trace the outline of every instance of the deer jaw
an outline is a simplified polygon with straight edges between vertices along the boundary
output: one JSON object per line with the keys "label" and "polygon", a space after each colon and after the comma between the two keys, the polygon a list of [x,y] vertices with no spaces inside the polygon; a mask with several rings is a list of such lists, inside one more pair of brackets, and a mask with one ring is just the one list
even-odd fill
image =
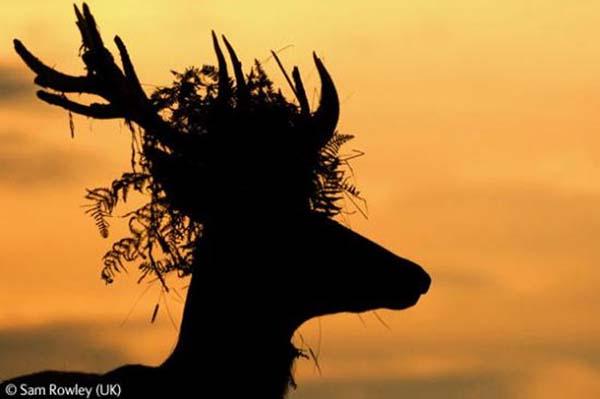
{"label": "deer jaw", "polygon": [[355,313],[378,309],[404,309],[415,305],[421,296],[428,291],[431,281],[429,275],[416,263],[400,257],[334,221],[322,216],[309,214],[295,219],[269,220],[265,219],[247,220],[219,229],[219,235],[207,228],[207,246],[212,253],[208,260],[199,259],[198,268],[194,273],[197,278],[223,282],[222,290],[231,292],[245,303],[273,317],[279,315],[282,325],[292,332],[304,322],[315,317],[344,312]]}
{"label": "deer jaw", "polygon": [[242,354],[256,360],[237,379],[243,391],[267,398],[282,398],[289,384],[293,382],[291,367],[300,354],[290,342],[295,330],[306,321],[314,317],[343,312],[360,312],[382,308],[403,309],[414,305],[428,289],[431,280],[425,271],[415,263],[396,256],[378,245],[341,225],[323,216],[307,214],[303,216],[280,218],[270,217],[238,219],[207,226],[206,235],[200,248],[187,298],[177,347],[162,367],[175,372],[201,359],[212,364],[209,379],[217,385],[237,372],[237,362],[231,362]]}
{"label": "deer jaw", "polygon": [[382,308],[398,310],[407,308],[416,304],[421,296],[428,291],[431,281],[430,276],[416,263],[400,257],[336,222],[325,218],[317,218],[313,221],[312,236],[306,246],[313,248],[307,254],[310,258],[304,261],[306,273],[311,273],[312,281],[307,287],[307,292],[300,306],[301,322],[322,315],[344,312],[358,313]]}

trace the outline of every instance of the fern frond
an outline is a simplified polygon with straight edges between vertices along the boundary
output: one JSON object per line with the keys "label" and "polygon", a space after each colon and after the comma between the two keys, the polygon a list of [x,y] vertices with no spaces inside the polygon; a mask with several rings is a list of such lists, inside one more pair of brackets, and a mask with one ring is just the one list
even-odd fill
{"label": "fern frond", "polygon": [[116,204],[116,200],[110,190],[103,188],[96,188],[94,189],[88,189],[85,198],[92,203],[84,206],[88,208],[85,213],[90,215],[93,219],[102,237],[107,238],[109,234],[109,227],[110,225],[106,219],[112,215],[112,212]]}

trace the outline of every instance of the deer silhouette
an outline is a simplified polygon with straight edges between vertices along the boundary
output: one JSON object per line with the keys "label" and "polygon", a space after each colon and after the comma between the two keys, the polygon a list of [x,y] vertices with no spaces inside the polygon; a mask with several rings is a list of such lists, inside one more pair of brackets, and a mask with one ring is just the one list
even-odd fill
{"label": "deer silhouette", "polygon": [[[121,118],[144,129],[142,154],[154,191],[162,193],[153,204],[166,204],[172,214],[200,227],[189,257],[185,255],[191,275],[178,341],[172,354],[159,366],[127,365],[103,374],[72,373],[51,371],[20,377],[8,382],[33,384],[62,383],[94,384],[99,383],[121,383],[122,397],[199,395],[229,397],[282,398],[293,383],[292,366],[301,353],[291,342],[294,332],[308,319],[343,312],[357,313],[381,308],[401,310],[413,306],[429,288],[431,279],[419,265],[398,256],[331,219],[339,210],[332,181],[339,183],[340,175],[335,173],[336,158],[323,158],[323,148],[335,139],[340,104],[333,80],[319,57],[313,57],[322,84],[318,108],[312,111],[297,67],[288,79],[299,105],[283,101],[281,93],[259,83],[264,76],[254,71],[246,75],[232,45],[223,37],[235,78],[230,80],[227,61],[214,32],[212,37],[219,67],[204,71],[214,82],[201,83],[197,75],[189,75],[181,81],[194,81],[210,94],[197,99],[192,92],[189,103],[180,99],[170,116],[184,108],[183,103],[197,107],[183,119],[165,118],[164,96],[146,96],[122,39],[114,37],[123,67],[119,67],[104,45],[89,7],[84,4],[82,10],[74,7],[83,42],[82,57],[88,73],[81,76],[68,76],[45,65],[18,40],[13,43],[18,54],[36,75],[35,83],[43,88],[37,96],[46,102],[95,119]],[[64,93],[84,93],[101,97],[105,102],[86,105],[69,100]],[[160,277],[160,264],[151,265]],[[111,279],[110,268],[103,277]]]}

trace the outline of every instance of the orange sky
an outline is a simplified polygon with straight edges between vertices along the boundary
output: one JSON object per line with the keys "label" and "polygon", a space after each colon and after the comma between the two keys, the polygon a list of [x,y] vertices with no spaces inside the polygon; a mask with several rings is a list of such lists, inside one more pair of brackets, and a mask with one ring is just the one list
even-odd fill
{"label": "orange sky", "polygon": [[[255,58],[267,59],[269,50],[294,45],[280,54],[286,65],[300,65],[309,87],[317,85],[310,55],[314,49],[322,56],[336,81],[342,101],[341,130],[358,135],[352,146],[367,153],[354,163],[359,184],[369,202],[369,221],[352,218],[352,227],[391,249],[424,265],[433,277],[432,290],[415,308],[401,312],[379,312],[392,331],[382,326],[373,315],[347,315],[327,317],[304,326],[301,332],[314,348],[320,348],[322,376],[305,360],[298,364],[300,388],[291,396],[296,399],[395,397],[444,398],[555,398],[600,396],[599,254],[597,240],[600,235],[600,52],[600,2],[553,2],[537,0],[305,1],[102,1],[89,1],[107,41],[117,32],[126,41],[143,82],[150,86],[169,83],[169,70],[214,62],[209,33],[212,28],[229,36],[246,66]],[[99,278],[100,258],[112,241],[101,240],[93,223],[82,211],[84,188],[106,184],[128,167],[128,135],[118,122],[98,122],[76,117],[76,140],[69,139],[67,113],[35,101],[32,74],[25,70],[12,50],[12,37],[18,37],[49,64],[69,72],[80,72],[79,43],[70,1],[23,0],[3,3],[0,26],[0,215],[4,228],[0,232],[0,378],[46,368],[105,370],[125,362],[157,363],[167,355],[177,335],[164,313],[154,326],[147,323],[160,289],[152,287],[122,324],[143,290],[132,272],[107,289]],[[168,302],[177,320],[182,307],[171,297]],[[268,61],[266,68],[278,79],[277,67]]]}

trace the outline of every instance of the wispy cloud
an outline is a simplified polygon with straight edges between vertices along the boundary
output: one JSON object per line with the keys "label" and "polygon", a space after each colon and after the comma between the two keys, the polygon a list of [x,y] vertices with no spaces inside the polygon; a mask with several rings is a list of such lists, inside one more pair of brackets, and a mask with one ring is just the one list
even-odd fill
{"label": "wispy cloud", "polygon": [[28,76],[24,68],[17,68],[0,65],[0,103],[1,103],[19,98],[25,94],[28,94],[34,91],[34,86],[32,83],[32,79],[30,75]]}
{"label": "wispy cloud", "polygon": [[441,377],[406,379],[402,378],[378,380],[378,379],[348,381],[342,380],[313,382],[301,384],[298,389],[292,393],[291,399],[374,399],[423,398],[468,399],[482,398],[491,399],[509,398],[511,389],[510,382],[506,375],[498,374],[477,374],[454,377]]}
{"label": "wispy cloud", "polygon": [[83,174],[84,170],[88,171],[97,167],[98,159],[93,154],[84,152],[80,150],[67,150],[61,147],[33,139],[27,134],[17,131],[0,131],[0,185],[14,189],[31,189],[66,184],[77,181]]}
{"label": "wispy cloud", "polygon": [[95,324],[91,322],[70,323],[54,322],[38,326],[29,326],[9,328],[0,330],[0,379],[6,379],[19,375],[44,370],[103,371],[124,363],[128,357],[118,348],[102,340],[102,330],[107,327],[101,323]]}
{"label": "wispy cloud", "polygon": [[[600,393],[600,368],[597,342],[570,342],[549,341],[543,343],[528,341],[521,342],[508,336],[504,342],[451,342],[443,339],[439,343],[432,341],[426,343],[404,342],[404,354],[396,353],[387,359],[381,358],[381,354],[364,351],[360,359],[354,354],[355,359],[343,362],[351,369],[359,369],[366,364],[372,373],[354,377],[351,372],[344,376],[331,378],[326,370],[323,375],[300,381],[298,390],[292,393],[291,399],[335,399],[339,398],[362,399],[376,398],[389,399],[402,397],[427,399],[446,398],[477,399],[481,398],[532,399],[556,399],[568,397],[597,397]],[[437,372],[415,375],[410,372],[422,367],[436,356],[451,367],[444,372]],[[480,358],[477,366],[461,369],[459,365],[461,356],[469,353]],[[386,364],[399,364],[406,363],[406,370],[390,374],[384,372]],[[412,355],[413,351],[420,352],[425,348],[430,354]],[[400,345],[391,345],[389,349],[393,352]],[[326,367],[333,362],[324,362]]]}

